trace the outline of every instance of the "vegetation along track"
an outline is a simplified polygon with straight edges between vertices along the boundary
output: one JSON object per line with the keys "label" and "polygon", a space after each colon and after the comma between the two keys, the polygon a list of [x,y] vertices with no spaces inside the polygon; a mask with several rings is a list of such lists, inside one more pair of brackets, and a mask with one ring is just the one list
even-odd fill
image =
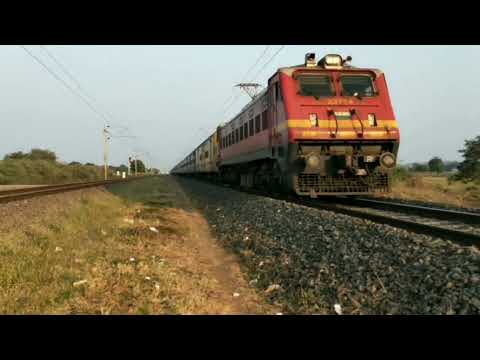
{"label": "vegetation along track", "polygon": [[22,188],[0,191],[0,203],[22,200],[24,199],[46,195],[70,191],[86,188],[107,185],[116,183],[129,181],[142,178],[143,177],[133,177],[126,179],[120,179],[96,181],[53,185],[49,185],[34,187]]}
{"label": "vegetation along track", "polygon": [[422,206],[413,204],[398,203],[390,201],[381,201],[370,199],[342,197],[329,197],[313,199],[286,195],[268,193],[261,190],[247,190],[237,187],[233,187],[238,190],[286,201],[309,207],[327,210],[388,225],[418,233],[450,240],[463,245],[480,247],[480,217],[479,213]]}

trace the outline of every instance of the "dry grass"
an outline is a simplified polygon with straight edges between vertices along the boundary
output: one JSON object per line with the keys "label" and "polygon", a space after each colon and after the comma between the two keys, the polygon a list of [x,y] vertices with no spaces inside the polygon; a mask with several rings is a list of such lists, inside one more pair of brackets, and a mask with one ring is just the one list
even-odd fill
{"label": "dry grass", "polygon": [[[202,254],[192,243],[192,238],[204,225],[200,216],[179,208],[157,208],[124,200],[105,191],[96,191],[85,195],[70,208],[58,213],[44,214],[40,219],[32,219],[21,226],[0,233],[0,311],[5,314],[199,314],[238,313],[244,310],[232,297],[232,290],[228,288],[209,263],[208,259],[202,262]],[[258,299],[251,295],[252,311],[259,313],[267,311]],[[150,230],[151,225],[157,229],[158,233]]]}
{"label": "dry grass", "polygon": [[379,195],[393,198],[407,200],[413,200],[451,205],[470,208],[480,208],[480,185],[472,183],[464,183],[460,181],[449,181],[446,176],[435,176],[423,174],[417,174],[404,180],[394,182],[391,193],[387,195]]}

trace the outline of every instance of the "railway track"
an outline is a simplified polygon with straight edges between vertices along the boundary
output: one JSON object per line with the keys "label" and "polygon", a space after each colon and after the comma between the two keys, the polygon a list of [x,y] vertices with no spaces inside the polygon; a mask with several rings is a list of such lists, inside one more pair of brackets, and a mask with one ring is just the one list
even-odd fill
{"label": "railway track", "polygon": [[20,188],[0,191],[0,203],[3,203],[31,198],[58,193],[76,190],[85,188],[94,187],[130,181],[139,179],[143,177],[134,177],[126,179],[120,179],[96,181],[77,183],[73,183],[53,185],[37,186],[39,187]]}
{"label": "railway track", "polygon": [[384,224],[422,234],[449,240],[463,245],[480,247],[480,213],[446,209],[371,199],[342,197],[331,197],[312,199],[280,194],[273,194],[258,190],[246,190],[239,187],[227,186],[240,191],[244,191],[257,195],[270,197],[279,200],[286,201],[313,208],[331,211],[354,217],[366,219],[377,223]]}
{"label": "railway track", "polygon": [[313,201],[309,199],[301,199],[299,203],[306,206],[328,210],[347,215],[365,219],[379,223],[389,225],[422,234],[450,240],[468,246],[474,245],[480,248],[480,214],[414,205],[410,205],[402,203],[386,202],[367,199],[360,199],[337,198],[324,201]]}

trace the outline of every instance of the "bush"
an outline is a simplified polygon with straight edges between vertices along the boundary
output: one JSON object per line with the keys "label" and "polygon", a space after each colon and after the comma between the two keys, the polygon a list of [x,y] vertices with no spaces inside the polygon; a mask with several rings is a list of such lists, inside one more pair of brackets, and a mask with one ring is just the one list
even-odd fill
{"label": "bush", "polygon": [[480,135],[471,140],[466,140],[464,148],[458,152],[462,153],[464,160],[459,164],[457,178],[464,181],[473,181],[480,182]]}
{"label": "bush", "polygon": [[55,162],[57,159],[57,157],[55,153],[49,150],[45,149],[41,149],[35,148],[36,149],[32,149],[29,153],[24,153],[20,151],[19,152],[15,152],[5,155],[4,160],[19,160],[23,159],[32,160],[44,160],[51,161]]}
{"label": "bush", "polygon": [[438,173],[443,172],[445,167],[442,159],[438,157],[433,157],[428,163],[429,170],[432,172],[434,172]]}
{"label": "bush", "polygon": [[395,169],[393,175],[393,181],[405,181],[413,177],[411,173],[406,166],[398,165]]}
{"label": "bush", "polygon": [[0,161],[0,184],[4,185],[11,184],[53,184],[84,181],[91,181],[100,179],[101,175],[96,167],[89,167],[81,165],[65,165],[49,160],[12,159],[11,159]]}

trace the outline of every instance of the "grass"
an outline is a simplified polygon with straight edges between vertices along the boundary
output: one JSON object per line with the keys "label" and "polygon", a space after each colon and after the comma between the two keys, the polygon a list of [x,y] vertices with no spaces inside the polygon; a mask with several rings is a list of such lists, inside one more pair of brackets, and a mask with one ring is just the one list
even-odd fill
{"label": "grass", "polygon": [[413,200],[472,208],[480,208],[480,185],[475,183],[464,183],[460,181],[451,181],[447,175],[436,175],[429,173],[414,173],[404,174],[402,173],[394,179],[391,193],[386,195],[380,195],[385,197],[407,200]]}
{"label": "grass", "polygon": [[[21,227],[0,225],[0,312],[4,314],[206,314],[229,313],[231,309],[218,295],[221,286],[198,260],[198,253],[187,240],[198,229],[189,221],[196,216],[180,206],[174,207],[148,206],[141,202],[151,197],[150,193],[156,193],[155,199],[171,198],[167,189],[161,189],[162,184],[152,178],[121,185],[113,185],[112,192],[123,193],[123,198],[106,191],[95,190],[81,195],[80,201],[72,201],[67,209],[51,209],[40,217],[24,223]],[[149,227],[155,227],[159,233],[151,231]]]}
{"label": "grass", "polygon": [[24,185],[35,184],[52,184],[85,181],[90,181],[99,180],[102,176],[101,169],[95,166],[79,165],[67,165],[59,163],[55,161],[47,160],[13,159],[9,160],[0,160],[0,185],[20,184]]}

